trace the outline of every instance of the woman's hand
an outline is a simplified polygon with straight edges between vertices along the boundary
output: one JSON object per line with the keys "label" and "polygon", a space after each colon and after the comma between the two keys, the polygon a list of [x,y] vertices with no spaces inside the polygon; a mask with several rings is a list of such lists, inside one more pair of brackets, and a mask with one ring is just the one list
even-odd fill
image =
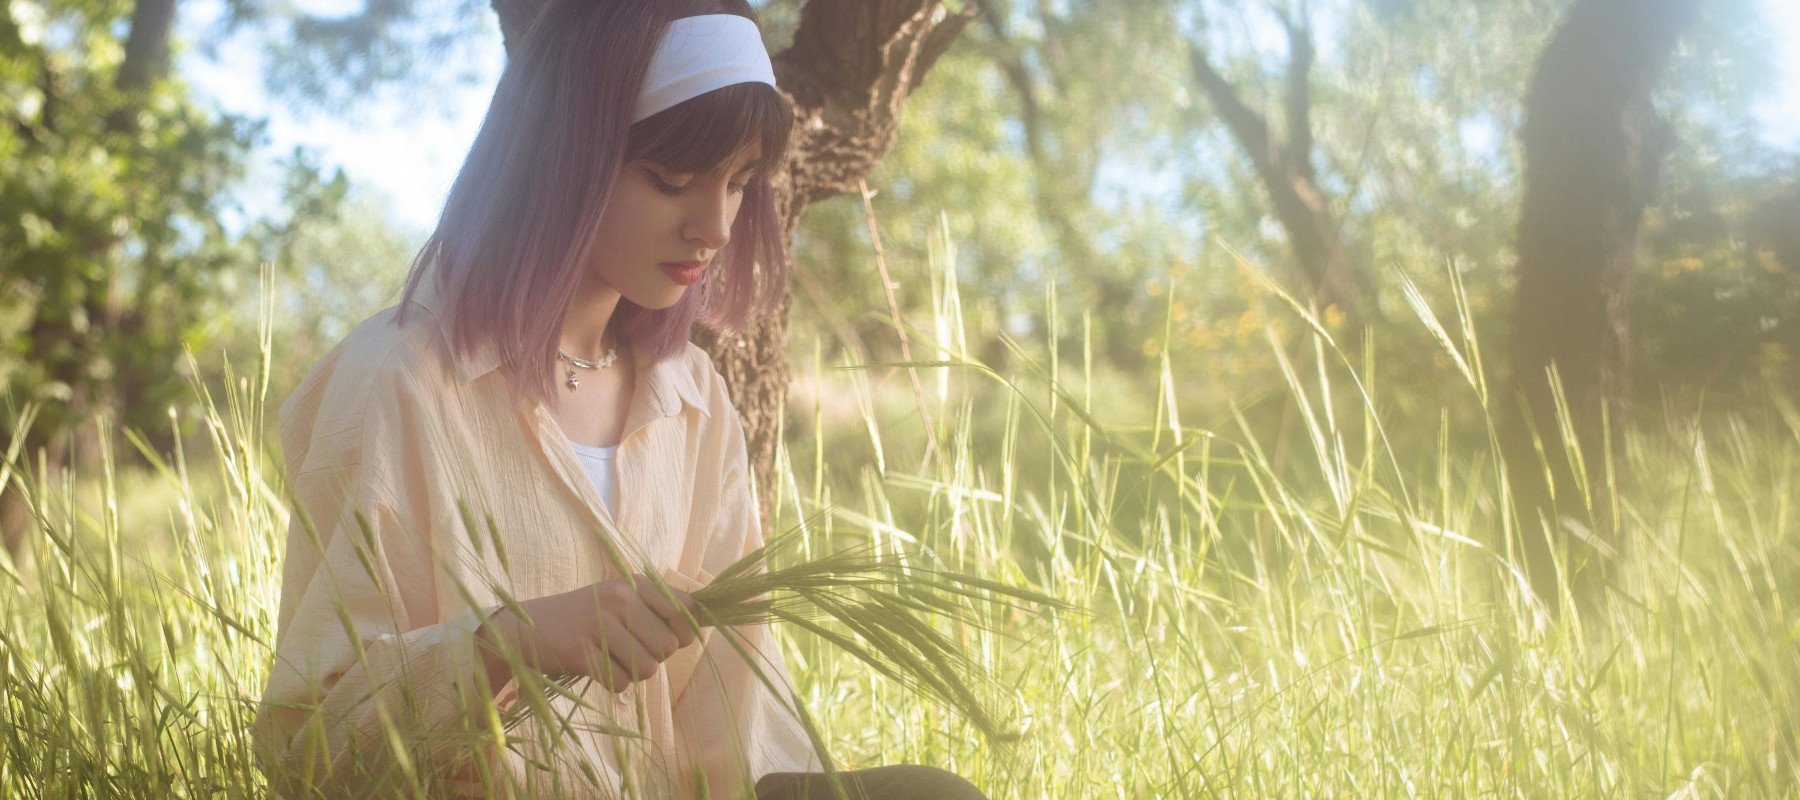
{"label": "woman's hand", "polygon": [[[644,575],[633,575],[636,588],[622,578],[603,581],[568,592],[524,601],[519,604],[535,625],[528,625],[504,608],[477,632],[492,644],[503,643],[532,666],[547,675],[586,675],[617,693],[655,674],[662,662],[697,639],[697,634],[675,603],[684,604],[691,615],[697,610],[689,593],[669,587],[676,603],[658,591]],[[481,648],[491,687],[501,686],[511,675],[506,660],[490,648]]]}

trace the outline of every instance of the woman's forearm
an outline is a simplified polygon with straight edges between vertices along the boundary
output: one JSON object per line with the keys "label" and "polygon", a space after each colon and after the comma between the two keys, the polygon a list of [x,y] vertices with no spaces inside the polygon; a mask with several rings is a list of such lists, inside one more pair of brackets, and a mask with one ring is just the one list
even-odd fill
{"label": "woman's forearm", "polygon": [[476,631],[477,651],[486,678],[489,693],[496,691],[511,679],[512,671],[510,663],[503,654],[509,652],[516,652],[516,622],[510,609],[503,608],[484,622]]}

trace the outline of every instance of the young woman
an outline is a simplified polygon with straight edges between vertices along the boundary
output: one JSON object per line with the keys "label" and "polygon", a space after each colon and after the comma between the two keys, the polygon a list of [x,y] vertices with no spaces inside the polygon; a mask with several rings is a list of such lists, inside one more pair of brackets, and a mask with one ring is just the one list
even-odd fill
{"label": "young woman", "polygon": [[[742,651],[716,631],[691,628],[688,593],[761,543],[741,426],[717,371],[687,336],[695,321],[728,332],[770,307],[785,289],[786,262],[768,181],[784,163],[793,113],[778,91],[749,6],[742,0],[547,0],[509,60],[483,125],[397,305],[372,316],[320,361],[281,408],[281,433],[295,512],[288,540],[273,667],[255,725],[260,758],[275,790],[290,797],[425,791],[429,797],[829,797],[815,752],[797,719],[781,654],[763,625],[737,629]],[[969,783],[939,768],[898,766],[850,773],[852,797],[981,798]],[[508,731],[499,714],[530,699],[520,675],[591,677]],[[610,541],[641,574],[621,576],[607,556]]]}

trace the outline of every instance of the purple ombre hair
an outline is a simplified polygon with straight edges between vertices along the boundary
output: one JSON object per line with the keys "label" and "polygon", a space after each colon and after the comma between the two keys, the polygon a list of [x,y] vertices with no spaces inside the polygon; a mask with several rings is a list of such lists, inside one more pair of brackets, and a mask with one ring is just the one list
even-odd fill
{"label": "purple ombre hair", "polygon": [[786,98],[765,83],[743,83],[702,94],[634,124],[629,123],[653,53],[669,23],[678,18],[722,12],[756,19],[746,0],[548,0],[508,60],[476,139],[449,193],[435,230],[414,259],[400,303],[399,324],[423,280],[436,280],[446,300],[451,348],[468,353],[486,339],[494,342],[517,387],[541,402],[555,395],[556,342],[616,182],[624,164],[639,157],[685,173],[712,173],[753,143],[761,146],[727,245],[717,256],[719,266],[669,309],[647,309],[622,298],[612,320],[616,331],[660,360],[682,352],[695,321],[721,331],[739,331],[749,320],[773,308],[787,288],[788,260],[768,178],[784,164],[793,115]]}

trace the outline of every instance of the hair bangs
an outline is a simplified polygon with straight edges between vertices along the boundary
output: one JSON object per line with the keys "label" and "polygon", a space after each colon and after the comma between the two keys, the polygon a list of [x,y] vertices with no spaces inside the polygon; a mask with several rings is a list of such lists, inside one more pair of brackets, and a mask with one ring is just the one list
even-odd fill
{"label": "hair bangs", "polygon": [[788,103],[774,88],[762,83],[739,83],[696,96],[632,125],[625,158],[649,161],[679,173],[710,174],[725,170],[747,147],[760,146],[760,150],[745,166],[764,177],[779,168],[785,158],[794,116]]}

